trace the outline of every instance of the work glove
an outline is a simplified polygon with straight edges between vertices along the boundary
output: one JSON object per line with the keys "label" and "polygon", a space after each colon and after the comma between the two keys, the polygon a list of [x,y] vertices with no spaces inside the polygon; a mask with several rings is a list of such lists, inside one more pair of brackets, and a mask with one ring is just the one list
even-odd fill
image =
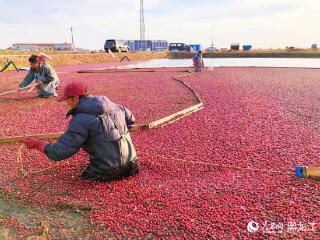
{"label": "work glove", "polygon": [[45,146],[49,143],[46,141],[42,141],[35,138],[29,137],[28,138],[22,139],[20,142],[25,144],[27,147],[27,149],[34,149],[41,152],[41,153],[45,153]]}
{"label": "work glove", "polygon": [[132,129],[134,126],[135,125],[129,124],[131,125],[127,125],[128,130]]}

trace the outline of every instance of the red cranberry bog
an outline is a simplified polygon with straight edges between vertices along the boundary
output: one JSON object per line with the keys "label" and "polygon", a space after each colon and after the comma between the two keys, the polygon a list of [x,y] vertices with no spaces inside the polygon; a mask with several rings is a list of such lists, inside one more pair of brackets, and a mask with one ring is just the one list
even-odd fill
{"label": "red cranberry bog", "polygon": [[[141,173],[127,179],[110,183],[99,183],[80,179],[79,175],[87,163],[87,155],[81,152],[64,162],[51,162],[39,153],[22,149],[19,144],[2,144],[0,159],[0,225],[3,236],[21,239],[31,236],[40,235],[44,238],[59,239],[319,239],[319,181],[294,177],[294,168],[298,165],[318,166],[320,149],[319,126],[320,70],[313,69],[265,68],[216,68],[212,71],[206,70],[195,76],[187,73],[188,69],[176,68],[156,70],[125,70],[87,71],[83,73],[66,73],[61,75],[62,86],[74,80],[86,83],[93,94],[102,94],[132,110],[136,115],[138,124],[145,124],[147,129],[131,133],[143,167]],[[59,104],[53,99],[34,99],[35,92],[22,92],[0,96],[0,136],[5,137],[21,135],[56,133],[64,131],[68,121],[64,116],[67,109],[64,104]],[[16,87],[19,78],[0,79],[2,92]],[[197,111],[202,107],[198,97],[203,101],[204,108],[194,113],[187,111],[184,118],[173,114],[196,105]],[[165,125],[155,127],[156,120],[172,115]]]}

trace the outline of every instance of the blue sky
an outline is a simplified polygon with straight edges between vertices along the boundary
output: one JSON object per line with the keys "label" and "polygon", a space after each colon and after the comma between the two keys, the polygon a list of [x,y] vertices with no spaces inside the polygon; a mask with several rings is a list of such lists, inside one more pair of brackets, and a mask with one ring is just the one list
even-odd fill
{"label": "blue sky", "polygon": [[[312,43],[320,43],[320,2],[315,0],[179,0],[145,0],[146,39],[164,39],[170,42],[201,43],[205,48],[211,44],[212,34],[216,47],[229,47],[230,43],[251,44],[256,48],[282,48],[286,46],[310,47]],[[102,49],[104,40],[108,38],[127,39],[139,39],[139,0],[67,0],[42,1],[36,0],[0,0],[0,27],[1,31],[0,38],[0,48],[6,48],[17,42],[71,42],[70,27],[73,26],[75,43],[77,47],[92,49]]]}

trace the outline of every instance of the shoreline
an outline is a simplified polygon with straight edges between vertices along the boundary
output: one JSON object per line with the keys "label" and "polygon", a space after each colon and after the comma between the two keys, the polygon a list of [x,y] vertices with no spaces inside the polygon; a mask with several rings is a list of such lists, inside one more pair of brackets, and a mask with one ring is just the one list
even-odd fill
{"label": "shoreline", "polygon": [[[274,52],[243,51],[232,51],[228,52],[204,52],[203,55],[204,58],[320,58],[320,51],[309,51],[311,52],[305,51],[302,52],[298,51]],[[193,54],[195,53],[177,52],[175,53],[170,53],[170,59],[177,59],[192,58]]]}
{"label": "shoreline", "polygon": [[[101,53],[85,53],[63,52],[45,52],[53,58],[49,61],[52,66],[56,67],[69,66],[83,64],[108,63],[119,63],[122,58],[128,57],[130,61],[126,59],[123,60],[128,63],[139,61],[145,61],[153,59],[190,59],[194,56],[195,52],[140,52],[118,53],[114,53],[115,57],[114,59],[108,54],[103,52]],[[302,50],[289,50],[287,51],[239,51],[217,52],[203,52],[203,58],[320,58],[320,51]],[[12,61],[19,67],[28,67],[29,65],[28,59],[31,54],[37,54],[38,52],[16,52],[0,52],[0,69],[8,61]],[[8,70],[14,70],[13,68]]]}

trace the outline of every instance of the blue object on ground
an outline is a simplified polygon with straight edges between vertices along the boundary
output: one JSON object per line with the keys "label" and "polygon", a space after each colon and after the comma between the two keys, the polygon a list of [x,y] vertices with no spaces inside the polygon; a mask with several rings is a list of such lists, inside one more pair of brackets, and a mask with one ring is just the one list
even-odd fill
{"label": "blue object on ground", "polygon": [[201,45],[199,44],[191,44],[188,46],[191,46],[194,51],[200,51],[201,49]]}
{"label": "blue object on ground", "polygon": [[252,45],[243,45],[243,50],[248,51],[252,49]]}
{"label": "blue object on ground", "polygon": [[296,166],[295,171],[295,173],[296,177],[303,178],[305,177],[303,171],[305,167],[303,166]]}

